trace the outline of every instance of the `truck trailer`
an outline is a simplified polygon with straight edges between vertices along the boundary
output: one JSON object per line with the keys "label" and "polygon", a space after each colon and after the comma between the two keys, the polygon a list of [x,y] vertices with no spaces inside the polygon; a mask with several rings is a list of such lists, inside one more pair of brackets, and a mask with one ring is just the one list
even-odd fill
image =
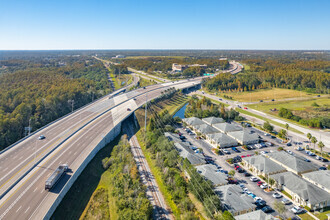
{"label": "truck trailer", "polygon": [[59,165],[59,166],[46,181],[45,186],[45,190],[50,190],[55,184],[56,186],[56,184],[63,174],[65,172],[68,170],[68,165],[66,164],[61,164],[63,165]]}

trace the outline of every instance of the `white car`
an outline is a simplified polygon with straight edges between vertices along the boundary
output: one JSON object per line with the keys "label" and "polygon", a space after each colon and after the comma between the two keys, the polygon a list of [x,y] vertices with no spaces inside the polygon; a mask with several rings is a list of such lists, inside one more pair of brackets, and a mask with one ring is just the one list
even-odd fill
{"label": "white car", "polygon": [[263,155],[267,154],[269,152],[265,151],[261,151],[260,153]]}
{"label": "white car", "polygon": [[304,212],[304,209],[298,206],[293,206],[295,207],[291,208],[291,211],[295,214],[299,214]]}
{"label": "white car", "polygon": [[289,150],[287,150],[287,154],[288,153],[291,155],[293,155],[293,152]]}
{"label": "white car", "polygon": [[258,178],[254,177],[252,177],[249,179],[253,182],[259,181],[258,180]]}
{"label": "white car", "polygon": [[38,140],[42,140],[46,138],[45,137],[44,135],[40,135],[38,138]]}
{"label": "white car", "polygon": [[269,186],[268,185],[264,183],[265,184],[260,185],[260,188],[265,189]]}
{"label": "white car", "polygon": [[230,154],[231,153],[227,150],[225,149],[222,151],[226,154]]}
{"label": "white car", "polygon": [[265,136],[270,136],[270,134],[268,133],[264,133]]}
{"label": "white car", "polygon": [[272,196],[275,198],[277,198],[277,199],[282,197],[282,195],[276,192],[276,194],[275,192]]}

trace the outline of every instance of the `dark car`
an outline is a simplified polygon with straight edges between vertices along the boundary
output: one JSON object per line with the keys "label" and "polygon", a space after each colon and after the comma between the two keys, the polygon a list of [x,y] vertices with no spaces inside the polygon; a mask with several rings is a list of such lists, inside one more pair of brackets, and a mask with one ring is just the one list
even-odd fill
{"label": "dark car", "polygon": [[129,108],[127,108],[127,111],[131,111],[131,109]]}
{"label": "dark car", "polygon": [[40,140],[46,139],[45,138],[45,136],[43,135],[41,135],[37,138]]}
{"label": "dark car", "polygon": [[146,89],[146,87],[143,87],[143,89]]}
{"label": "dark car", "polygon": [[251,176],[251,174],[247,172],[246,173],[245,171],[244,176],[247,177]]}
{"label": "dark car", "polygon": [[236,170],[240,173],[244,173],[246,171],[244,169],[240,168],[239,168]]}
{"label": "dark car", "polygon": [[263,100],[260,100],[260,102],[263,102]]}
{"label": "dark car", "polygon": [[320,159],[324,162],[329,162],[329,160],[325,158]]}
{"label": "dark car", "polygon": [[275,136],[271,136],[272,139],[275,139],[277,137]]}
{"label": "dark car", "polygon": [[287,143],[287,146],[292,146],[292,144],[291,143]]}
{"label": "dark car", "polygon": [[258,200],[254,203],[256,204],[258,208],[262,208],[266,206],[266,202],[263,200]]}
{"label": "dark car", "polygon": [[325,167],[320,167],[319,170],[327,170],[327,168]]}
{"label": "dark car", "polygon": [[270,101],[275,101],[275,99],[273,99]]}
{"label": "dark car", "polygon": [[261,209],[261,210],[266,213],[272,212],[273,210],[270,206],[266,206]]}

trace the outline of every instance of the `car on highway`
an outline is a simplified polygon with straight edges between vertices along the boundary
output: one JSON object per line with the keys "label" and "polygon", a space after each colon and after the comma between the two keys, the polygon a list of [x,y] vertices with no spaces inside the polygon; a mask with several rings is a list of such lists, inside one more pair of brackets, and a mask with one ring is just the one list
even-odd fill
{"label": "car on highway", "polygon": [[129,108],[127,108],[127,111],[131,111],[131,109]]}
{"label": "car on highway", "polygon": [[292,144],[290,143],[285,144],[288,146],[292,146]]}
{"label": "car on highway", "polygon": [[304,212],[305,210],[299,206],[294,206],[294,207],[290,209],[294,214],[300,214]]}
{"label": "car on highway", "polygon": [[270,101],[275,101],[275,99],[273,99]]}
{"label": "car on highway", "polygon": [[258,180],[258,178],[257,178],[253,176],[253,177],[250,178],[250,181],[255,182],[259,181]]}
{"label": "car on highway", "polygon": [[146,87],[143,87],[143,89],[146,89]]}
{"label": "car on highway", "polygon": [[306,158],[301,158],[307,162],[312,162],[310,160]]}
{"label": "car on highway", "polygon": [[219,98],[220,101],[223,101],[221,100],[223,99]]}
{"label": "car on highway", "polygon": [[46,138],[45,137],[44,135],[40,135],[38,138],[38,140],[42,140]]}
{"label": "car on highway", "polygon": [[246,107],[244,107],[244,109],[249,109]]}
{"label": "car on highway", "polygon": [[291,201],[285,198],[283,198],[281,202],[285,205],[287,205],[291,204]]}
{"label": "car on highway", "polygon": [[260,100],[260,102],[263,102],[263,100]]}
{"label": "car on highway", "polygon": [[277,199],[282,197],[282,195],[276,192],[272,195],[272,196]]}

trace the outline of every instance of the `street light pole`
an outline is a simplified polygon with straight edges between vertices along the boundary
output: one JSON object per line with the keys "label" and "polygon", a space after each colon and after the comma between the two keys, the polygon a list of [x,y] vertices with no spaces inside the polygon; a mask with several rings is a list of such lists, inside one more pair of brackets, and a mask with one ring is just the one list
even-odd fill
{"label": "street light pole", "polygon": [[29,130],[28,135],[30,135],[31,131],[31,117],[29,120]]}

